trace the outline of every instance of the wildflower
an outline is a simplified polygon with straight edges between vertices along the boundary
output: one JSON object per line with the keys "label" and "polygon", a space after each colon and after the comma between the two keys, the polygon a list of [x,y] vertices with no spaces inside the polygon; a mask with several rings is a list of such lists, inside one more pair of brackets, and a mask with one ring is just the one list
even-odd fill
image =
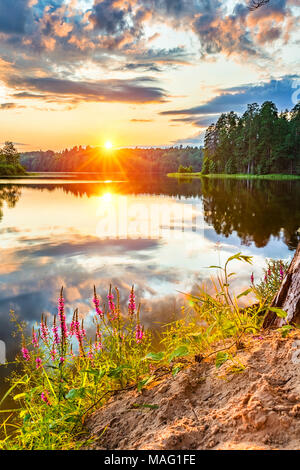
{"label": "wildflower", "polygon": [[74,318],[74,325],[75,335],[79,345],[80,356],[84,356],[83,337],[82,331],[80,327],[80,324],[78,320],[78,309],[76,309],[74,313],[75,317]]}
{"label": "wildflower", "polygon": [[54,337],[54,344],[58,344],[60,343],[60,339],[58,333],[58,328],[56,324],[56,316],[54,316],[54,318],[52,330]]}
{"label": "wildflower", "polygon": [[51,356],[51,360],[54,361],[56,358],[57,351],[56,350],[54,346],[54,344],[51,350],[51,354],[50,352]]}
{"label": "wildflower", "polygon": [[40,327],[42,340],[46,343],[48,342],[49,332],[47,325],[46,318],[44,322],[44,316],[42,315]]}
{"label": "wildflower", "polygon": [[64,307],[63,288],[61,290],[60,296],[58,300],[58,316],[60,321],[61,331],[62,342],[64,345],[66,339],[68,335],[68,332],[66,324],[66,319],[65,314]]}
{"label": "wildflower", "polygon": [[60,357],[60,359],[59,359],[61,364],[63,364],[65,360],[65,358],[64,357]]}
{"label": "wildflower", "polygon": [[99,325],[97,325],[97,329],[95,341],[94,347],[96,351],[101,351],[103,350],[102,339],[102,334],[101,334]]}
{"label": "wildflower", "polygon": [[35,348],[38,348],[39,345],[37,336],[35,332],[34,327],[32,329],[32,343]]}
{"label": "wildflower", "polygon": [[100,307],[100,301],[97,295],[95,285],[94,288],[94,295],[93,302],[95,306],[96,313],[101,317],[99,318],[104,318],[104,312]]}
{"label": "wildflower", "polygon": [[42,365],[42,361],[40,357],[37,357],[36,360],[36,369],[39,369]]}
{"label": "wildflower", "polygon": [[280,279],[282,282],[284,275],[284,271],[282,265],[280,265]]}
{"label": "wildflower", "polygon": [[110,285],[109,294],[107,296],[110,313],[112,314],[112,319],[115,319],[115,310],[114,295],[112,293],[112,289]]}
{"label": "wildflower", "polygon": [[251,277],[250,280],[251,278],[251,283],[254,284],[254,275],[252,271]]}
{"label": "wildflower", "polygon": [[48,392],[46,389],[46,391],[41,393],[41,397],[42,401],[46,403],[49,407],[51,405],[49,399]]}
{"label": "wildflower", "polygon": [[134,287],[133,285],[129,296],[128,311],[130,316],[132,317],[135,313],[136,306],[135,302],[135,298]]}
{"label": "wildflower", "polygon": [[29,351],[26,347],[23,346],[21,350],[23,358],[27,361],[31,360],[30,359],[30,356]]}
{"label": "wildflower", "polygon": [[141,343],[144,337],[144,331],[142,326],[138,323],[136,327],[136,340],[137,344]]}

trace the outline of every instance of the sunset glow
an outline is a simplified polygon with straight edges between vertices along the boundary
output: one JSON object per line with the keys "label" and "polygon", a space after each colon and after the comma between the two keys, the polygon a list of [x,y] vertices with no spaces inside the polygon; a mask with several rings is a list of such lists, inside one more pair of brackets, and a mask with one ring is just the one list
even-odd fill
{"label": "sunset glow", "polygon": [[[299,38],[299,6],[296,1],[272,1],[256,11],[249,11],[246,0],[239,3],[228,0],[223,2],[187,0],[176,2],[150,0],[118,1],[89,0],[68,2],[64,1],[25,0],[11,2],[1,1],[0,50],[0,101],[1,139],[16,142],[19,151],[40,150],[60,150],[78,145],[104,146],[108,151],[114,141],[120,146],[202,145],[205,129],[224,111],[232,110],[241,113],[251,101],[260,104],[271,96],[279,110],[293,107],[292,96],[298,91],[295,80],[299,79],[299,54],[297,42]],[[112,132],[112,136],[107,141],[107,135]]]}
{"label": "sunset glow", "polygon": [[105,145],[106,150],[111,150],[113,147],[113,145],[111,141],[107,141],[106,140]]}

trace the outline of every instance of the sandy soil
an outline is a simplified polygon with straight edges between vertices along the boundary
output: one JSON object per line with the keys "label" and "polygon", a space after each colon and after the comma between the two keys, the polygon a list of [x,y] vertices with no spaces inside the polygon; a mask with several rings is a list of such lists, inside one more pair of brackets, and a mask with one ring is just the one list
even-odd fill
{"label": "sandy soil", "polygon": [[[263,335],[263,339],[251,338],[246,348],[238,353],[237,357],[247,368],[242,372],[229,372],[227,363],[217,370],[212,360],[193,364],[183,370],[175,377],[169,375],[157,383],[139,393],[137,391],[123,392],[110,399],[106,406],[92,414],[87,420],[86,424],[92,436],[100,437],[95,449],[145,449],[158,450],[171,449],[300,449],[300,335],[297,331],[287,338],[282,338],[279,332],[273,331]],[[157,405],[157,408],[142,408],[135,405]],[[299,359],[296,353],[299,349]]]}

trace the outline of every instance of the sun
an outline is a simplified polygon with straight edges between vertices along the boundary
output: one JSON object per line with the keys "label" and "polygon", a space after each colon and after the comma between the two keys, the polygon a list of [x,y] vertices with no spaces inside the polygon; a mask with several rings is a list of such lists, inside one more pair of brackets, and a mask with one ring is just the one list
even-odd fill
{"label": "sun", "polygon": [[111,141],[106,141],[104,145],[107,150],[109,150],[113,148],[113,145]]}

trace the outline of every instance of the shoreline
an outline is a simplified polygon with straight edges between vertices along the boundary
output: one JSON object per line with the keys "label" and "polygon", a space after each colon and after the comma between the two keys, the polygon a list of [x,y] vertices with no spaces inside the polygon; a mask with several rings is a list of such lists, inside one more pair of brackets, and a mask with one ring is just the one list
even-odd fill
{"label": "shoreline", "polygon": [[202,174],[200,171],[195,173],[168,173],[166,177],[177,178],[198,178],[200,179],[205,178],[209,178],[214,179],[212,178],[223,179],[253,179],[276,180],[300,180],[300,175],[273,174],[260,175],[244,174]]}

